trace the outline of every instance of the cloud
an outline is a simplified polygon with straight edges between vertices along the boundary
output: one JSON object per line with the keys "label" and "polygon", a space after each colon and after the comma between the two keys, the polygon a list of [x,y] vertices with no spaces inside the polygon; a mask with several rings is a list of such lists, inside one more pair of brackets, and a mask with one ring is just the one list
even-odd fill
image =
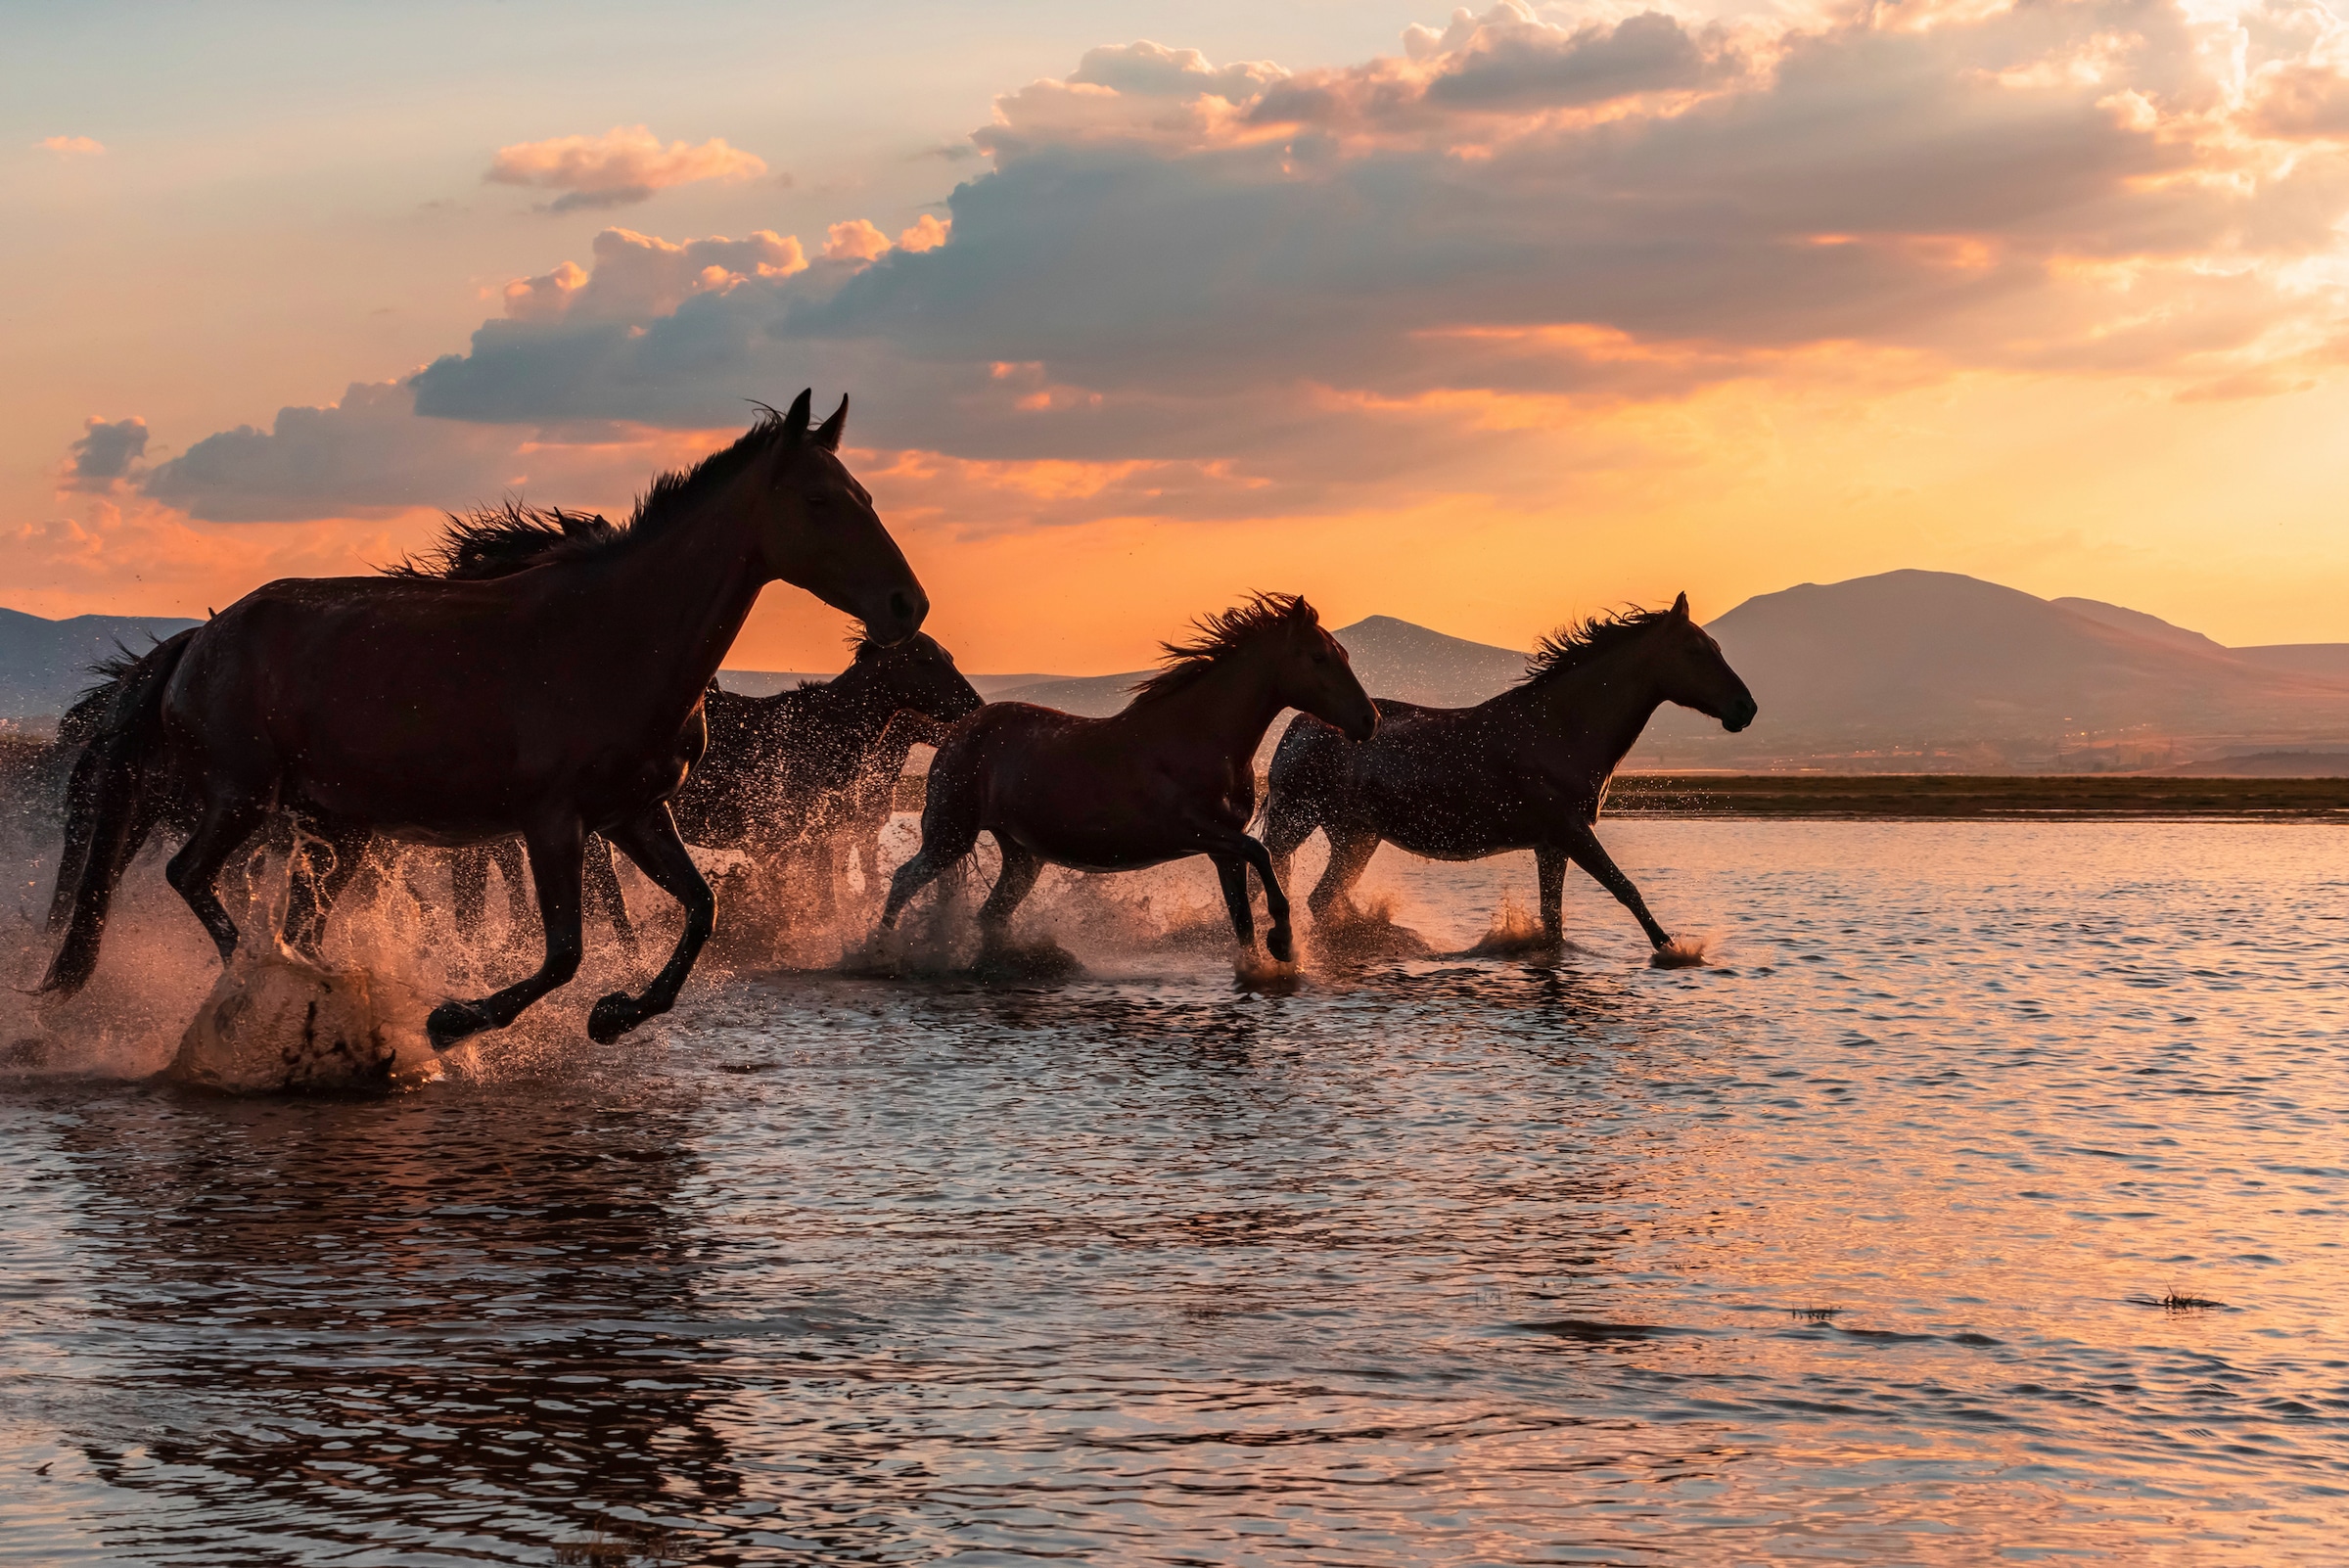
{"label": "cloud", "polygon": [[79,135],[55,135],[41,139],[37,145],[43,149],[66,159],[103,156],[107,150],[103,144],[90,137]]}
{"label": "cloud", "polygon": [[859,218],[829,225],[825,247],[821,254],[824,260],[864,262],[876,259],[890,249],[890,242],[880,229],[868,220]]}
{"label": "cloud", "polygon": [[92,416],[84,421],[84,435],[70,444],[71,460],[67,479],[70,488],[109,489],[128,476],[134,463],[143,455],[150,436],[144,420],[134,416],[110,422]]}
{"label": "cloud", "polygon": [[950,223],[943,221],[933,214],[923,213],[914,224],[901,232],[897,243],[899,250],[916,254],[934,250],[945,244],[950,236]]}
{"label": "cloud", "polygon": [[[1408,32],[1397,55],[1308,72],[1145,43],[1089,51],[1069,75],[1007,92],[974,141],[988,164],[894,245],[865,218],[835,223],[813,262],[781,236],[673,242],[608,229],[589,258],[511,286],[505,314],[413,379],[415,423],[540,428],[585,421],[708,429],[809,383],[857,393],[857,442],[906,456],[906,475],[1012,475],[987,493],[1056,519],[1089,506],[1165,517],[1369,505],[1364,496],[1531,491],[1573,464],[1628,462],[1576,429],[1616,408],[1666,407],[1727,386],[1910,388],[1975,374],[2140,381],[2158,393],[2294,387],[2338,373],[2349,300],[2349,136],[2334,136],[2348,34],[2316,5],[2279,0],[2231,16],[2158,0],[1966,3],[1700,25],[1653,11],[1544,23],[1511,4]],[[1112,476],[1084,492],[1029,484],[1031,472]]]}
{"label": "cloud", "polygon": [[655,474],[690,463],[737,435],[746,418],[730,410],[722,430],[652,430],[622,423],[586,421],[525,428],[418,418],[413,381],[351,385],[336,405],[281,407],[267,432],[248,426],[210,436],[146,473],[140,486],[146,495],[205,522],[292,522],[325,517],[379,518],[417,508],[454,509],[509,493],[542,493],[571,503],[622,508]]}
{"label": "cloud", "polygon": [[592,242],[593,271],[566,261],[549,273],[513,281],[503,290],[506,316],[517,321],[548,322],[569,319],[642,321],[669,313],[693,295],[724,291],[751,279],[779,280],[805,270],[808,264],[799,240],[761,229],[739,241],[719,236],[678,244],[615,227],[599,233]]}
{"label": "cloud", "polygon": [[767,172],[763,161],[715,137],[696,147],[680,140],[666,145],[644,125],[615,127],[600,137],[569,136],[500,148],[484,177],[486,182],[563,191],[548,209],[556,212],[612,208],[643,202],[662,189],[714,178],[733,179],[755,178]]}

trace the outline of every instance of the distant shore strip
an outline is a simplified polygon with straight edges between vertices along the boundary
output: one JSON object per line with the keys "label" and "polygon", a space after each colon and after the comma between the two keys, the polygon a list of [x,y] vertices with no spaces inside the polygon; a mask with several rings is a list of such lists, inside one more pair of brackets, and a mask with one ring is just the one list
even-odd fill
{"label": "distant shore strip", "polygon": [[[1613,781],[1605,810],[1610,817],[1809,818],[1834,820],[2142,820],[2186,819],[2349,823],[2349,778],[2171,777],[2137,775],[2082,775],[1624,773]],[[911,773],[899,781],[896,805],[900,811],[921,810],[925,780]]]}

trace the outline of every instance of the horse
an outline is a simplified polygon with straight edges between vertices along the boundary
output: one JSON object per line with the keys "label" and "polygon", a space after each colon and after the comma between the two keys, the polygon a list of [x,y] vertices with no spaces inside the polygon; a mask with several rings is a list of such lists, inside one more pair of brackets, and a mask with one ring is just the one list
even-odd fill
{"label": "horse", "polygon": [[1295,706],[1356,742],[1367,739],[1379,723],[1376,710],[1352,670],[1350,658],[1299,595],[1259,593],[1241,605],[1198,619],[1188,640],[1164,644],[1165,664],[1116,715],[1088,718],[1026,703],[990,703],[952,727],[941,741],[929,774],[920,849],[896,874],[879,926],[886,932],[914,894],[971,853],[982,830],[995,836],[1002,869],[977,919],[988,944],[995,944],[1046,862],[1098,872],[1138,869],[1200,853],[1214,860],[1237,942],[1252,951],[1255,932],[1246,871],[1253,865],[1265,887],[1268,915],[1267,951],[1282,963],[1292,956],[1288,899],[1265,846],[1246,832],[1256,805],[1254,756],[1278,712]]}
{"label": "horse", "polygon": [[[479,579],[522,570],[564,539],[609,540],[618,530],[599,514],[534,507],[510,500],[463,515],[449,514],[442,537],[421,560],[411,557],[385,569],[392,576]],[[142,658],[125,650],[91,668],[98,679],[63,716],[53,748],[71,769],[61,792],[66,831],[46,927],[54,934],[67,928],[91,834],[100,756],[88,745]],[[507,885],[510,925],[518,931],[532,919],[533,903],[524,884],[524,854],[519,837],[446,852],[453,920],[461,935],[478,935],[483,923],[489,868],[496,865]],[[308,874],[292,878],[285,928],[291,945],[313,958],[322,940],[327,912],[318,901],[321,867],[280,813],[255,851],[278,850]],[[157,826],[167,827],[181,843],[194,832],[203,807],[186,781],[159,776],[141,796],[141,812],[126,836],[121,855],[127,865]],[[603,911],[624,945],[634,947],[635,930],[605,841],[590,835],[582,866],[585,905]]]}
{"label": "horse", "polygon": [[164,873],[229,962],[240,938],[214,888],[221,865],[280,807],[333,852],[317,893],[323,906],[356,871],[372,835],[453,847],[523,835],[538,900],[546,950],[536,973],[483,999],[442,1001],[426,1026],[436,1050],[510,1023],[525,1008],[576,975],[581,954],[581,867],[587,834],[599,832],[685,908],[685,925],[666,965],[639,995],[612,992],[590,1010],[589,1037],[606,1043],[671,1006],[714,922],[714,899],[678,836],[667,803],[706,745],[701,697],[765,583],[782,578],[859,620],[888,645],[918,632],[929,600],[863,490],[837,456],[849,401],[812,431],[806,392],[782,415],[769,409],[730,447],[653,483],[627,526],[553,544],[528,569],[474,580],[427,574],[274,581],[143,657],[119,684],[98,736],[92,827],[66,934],[41,990],[69,996],[88,981],[147,785],[174,777],[196,793],[203,814]]}
{"label": "horse", "polygon": [[1283,877],[1295,851],[1317,826],[1329,841],[1328,864],[1307,902],[1319,925],[1357,883],[1382,840],[1428,858],[1467,860],[1530,847],[1536,853],[1543,939],[1561,944],[1563,870],[1573,859],[1624,904],[1660,953],[1672,941],[1593,831],[1611,777],[1659,706],[1668,701],[1703,713],[1735,733],[1752,723],[1759,707],[1710,635],[1691,620],[1684,592],[1670,609],[1592,618],[1540,639],[1524,679],[1480,705],[1449,710],[1380,699],[1377,735],[1360,746],[1313,715],[1299,715],[1284,732],[1270,766],[1264,834],[1267,852]]}
{"label": "horse", "polygon": [[[878,839],[894,801],[894,783],[916,740],[935,740],[946,724],[981,706],[981,700],[942,646],[923,632],[893,648],[858,636],[850,668],[840,675],[757,699],[728,691],[714,680],[704,697],[709,746],[670,804],[681,835],[690,845],[747,852],[766,873],[786,874],[796,861],[812,862],[821,912],[830,913],[840,845],[867,855],[878,877]],[[510,922],[519,923],[530,913],[517,840],[454,853],[451,869],[456,923],[461,931],[479,930],[486,899],[486,873],[493,862],[507,883]],[[604,907],[624,944],[634,942],[625,901],[601,840],[591,840],[584,866],[587,900]]]}
{"label": "horse", "polygon": [[849,669],[831,679],[755,699],[713,685],[705,698],[710,749],[671,804],[682,834],[693,845],[748,852],[766,871],[786,872],[794,860],[814,860],[822,905],[829,910],[840,839],[852,854],[869,849],[878,877],[877,841],[892,805],[895,780],[916,739],[932,739],[983,704],[946,650],[925,633],[891,649],[860,637]]}

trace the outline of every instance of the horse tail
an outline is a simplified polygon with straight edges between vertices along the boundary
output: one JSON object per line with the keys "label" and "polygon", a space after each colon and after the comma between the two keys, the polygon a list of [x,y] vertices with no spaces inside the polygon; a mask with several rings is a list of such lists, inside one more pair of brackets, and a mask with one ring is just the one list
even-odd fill
{"label": "horse tail", "polygon": [[[81,989],[94,969],[113,894],[129,859],[143,838],[151,768],[162,740],[161,716],[163,692],[198,628],[188,628],[138,657],[125,656],[99,668],[110,679],[91,694],[95,705],[77,705],[88,740],[70,785],[67,836],[61,858],[59,899],[52,901],[52,925],[65,912],[66,936],[39,990],[70,996]],[[69,905],[63,899],[69,870],[73,878]]]}

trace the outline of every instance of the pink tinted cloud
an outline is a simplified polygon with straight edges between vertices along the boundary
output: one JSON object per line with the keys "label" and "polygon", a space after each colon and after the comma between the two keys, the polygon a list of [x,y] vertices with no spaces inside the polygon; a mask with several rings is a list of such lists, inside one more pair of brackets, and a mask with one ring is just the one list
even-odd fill
{"label": "pink tinted cloud", "polygon": [[615,127],[599,137],[575,135],[500,148],[484,177],[488,182],[562,191],[549,209],[559,211],[623,206],[647,200],[658,190],[705,180],[753,178],[766,173],[765,161],[715,137],[697,146],[680,140],[666,144],[642,124]]}
{"label": "pink tinted cloud", "polygon": [[62,158],[95,157],[104,155],[108,149],[99,141],[84,135],[54,135],[43,139],[36,145]]}
{"label": "pink tinted cloud", "polygon": [[644,320],[668,313],[693,295],[726,290],[752,279],[778,281],[805,270],[808,263],[799,239],[760,229],[740,240],[719,236],[675,243],[618,227],[601,231],[592,242],[592,270],[567,260],[548,273],[515,280],[503,289],[505,314],[514,321],[548,322],[571,319]]}

